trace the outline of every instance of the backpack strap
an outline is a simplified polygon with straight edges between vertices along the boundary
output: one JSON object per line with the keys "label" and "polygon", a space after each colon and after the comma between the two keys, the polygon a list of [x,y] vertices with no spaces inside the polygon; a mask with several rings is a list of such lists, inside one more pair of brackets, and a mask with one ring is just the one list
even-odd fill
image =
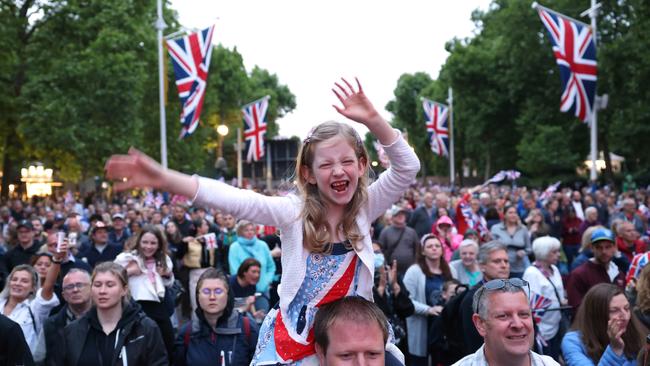
{"label": "backpack strap", "polygon": [[186,349],[187,352],[187,348],[190,342],[191,333],[192,329],[192,325],[191,320],[188,325],[184,334],[183,342]]}
{"label": "backpack strap", "polygon": [[35,333],[38,337],[37,325],[36,327],[36,321],[33,312],[32,313],[31,307],[27,306],[31,320],[32,320],[32,325]]}
{"label": "backpack strap", "polygon": [[247,340],[250,344],[251,332],[250,323],[250,319],[248,316],[244,315],[243,318],[243,326],[244,332]]}

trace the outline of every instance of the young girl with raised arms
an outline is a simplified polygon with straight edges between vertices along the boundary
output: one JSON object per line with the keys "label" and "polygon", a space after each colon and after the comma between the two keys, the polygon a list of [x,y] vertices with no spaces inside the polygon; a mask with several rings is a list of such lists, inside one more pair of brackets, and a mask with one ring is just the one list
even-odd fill
{"label": "young girl with raised arms", "polygon": [[[317,365],[312,328],[314,317],[320,306],[345,296],[361,296],[372,301],[374,255],[369,232],[371,223],[397,201],[413,181],[420,167],[418,158],[399,133],[383,119],[365,95],[357,79],[356,88],[343,78],[332,90],[343,106],[333,106],[340,114],[367,127],[383,146],[391,162],[391,167],[372,184],[368,185],[369,158],[359,135],[350,125],[334,122],[326,122],[314,127],[303,142],[298,155],[295,173],[299,192],[283,196],[269,197],[247,190],[238,189],[218,181],[165,169],[149,157],[134,149],[127,155],[112,156],[106,166],[107,178],[115,181],[115,189],[122,190],[138,187],[149,187],[191,197],[200,206],[218,208],[239,218],[278,227],[282,234],[282,277],[279,289],[280,304],[268,313],[261,327],[257,349],[252,364],[259,365],[291,364],[296,365]],[[403,359],[397,348],[388,343],[387,350]]]}

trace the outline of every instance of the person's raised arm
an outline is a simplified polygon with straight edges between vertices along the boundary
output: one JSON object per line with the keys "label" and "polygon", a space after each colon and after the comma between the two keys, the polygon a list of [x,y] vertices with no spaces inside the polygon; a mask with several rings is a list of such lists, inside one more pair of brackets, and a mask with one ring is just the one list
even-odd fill
{"label": "person's raised arm", "polygon": [[151,188],[185,196],[192,199],[195,196],[198,189],[198,181],[192,176],[169,169],[164,168],[157,162],[145,154],[134,148],[130,148],[127,155],[114,155],[110,157],[105,166],[105,174],[108,179],[114,181],[114,190],[121,191],[136,188]]}
{"label": "person's raised arm", "polygon": [[349,119],[360,123],[366,126],[377,138],[382,145],[389,145],[396,141],[398,135],[383,117],[377,111],[365,94],[357,78],[355,78],[357,85],[357,91],[346,79],[342,78],[343,85],[335,82],[336,88],[331,89],[343,105],[343,107],[333,105],[337,112]]}
{"label": "person's raised arm", "polygon": [[48,301],[53,298],[54,290],[54,286],[58,277],[61,267],[62,262],[68,258],[68,239],[66,238],[61,245],[57,253],[55,253],[52,259],[52,264],[49,269],[46,275],[44,282],[41,287],[41,296],[44,300]]}

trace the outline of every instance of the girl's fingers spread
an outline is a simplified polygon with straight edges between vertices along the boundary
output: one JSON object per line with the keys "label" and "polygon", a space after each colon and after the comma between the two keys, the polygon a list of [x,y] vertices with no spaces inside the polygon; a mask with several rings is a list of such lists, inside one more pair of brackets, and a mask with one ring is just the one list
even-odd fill
{"label": "girl's fingers spread", "polygon": [[335,85],[340,89],[344,96],[345,95],[347,99],[350,95],[347,90],[340,85],[340,84],[335,82]]}
{"label": "girl's fingers spread", "polygon": [[352,93],[355,93],[355,91],[353,87],[345,78],[341,78],[343,81],[349,88]]}
{"label": "girl's fingers spread", "polygon": [[337,97],[341,103],[344,103],[345,99],[341,96],[337,90],[333,89],[331,89],[333,92]]}
{"label": "girl's fingers spread", "polygon": [[358,87],[358,92],[360,93],[364,92],[363,91],[362,87],[357,77],[355,77],[356,82]]}

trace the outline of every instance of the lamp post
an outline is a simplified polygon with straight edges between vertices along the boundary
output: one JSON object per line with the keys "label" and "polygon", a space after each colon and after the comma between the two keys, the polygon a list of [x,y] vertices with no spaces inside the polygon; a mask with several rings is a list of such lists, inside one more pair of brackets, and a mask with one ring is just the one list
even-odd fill
{"label": "lamp post", "polygon": [[223,158],[223,143],[224,137],[228,134],[229,130],[229,129],[226,125],[222,124],[217,127],[217,132],[219,136],[218,145],[218,158]]}

